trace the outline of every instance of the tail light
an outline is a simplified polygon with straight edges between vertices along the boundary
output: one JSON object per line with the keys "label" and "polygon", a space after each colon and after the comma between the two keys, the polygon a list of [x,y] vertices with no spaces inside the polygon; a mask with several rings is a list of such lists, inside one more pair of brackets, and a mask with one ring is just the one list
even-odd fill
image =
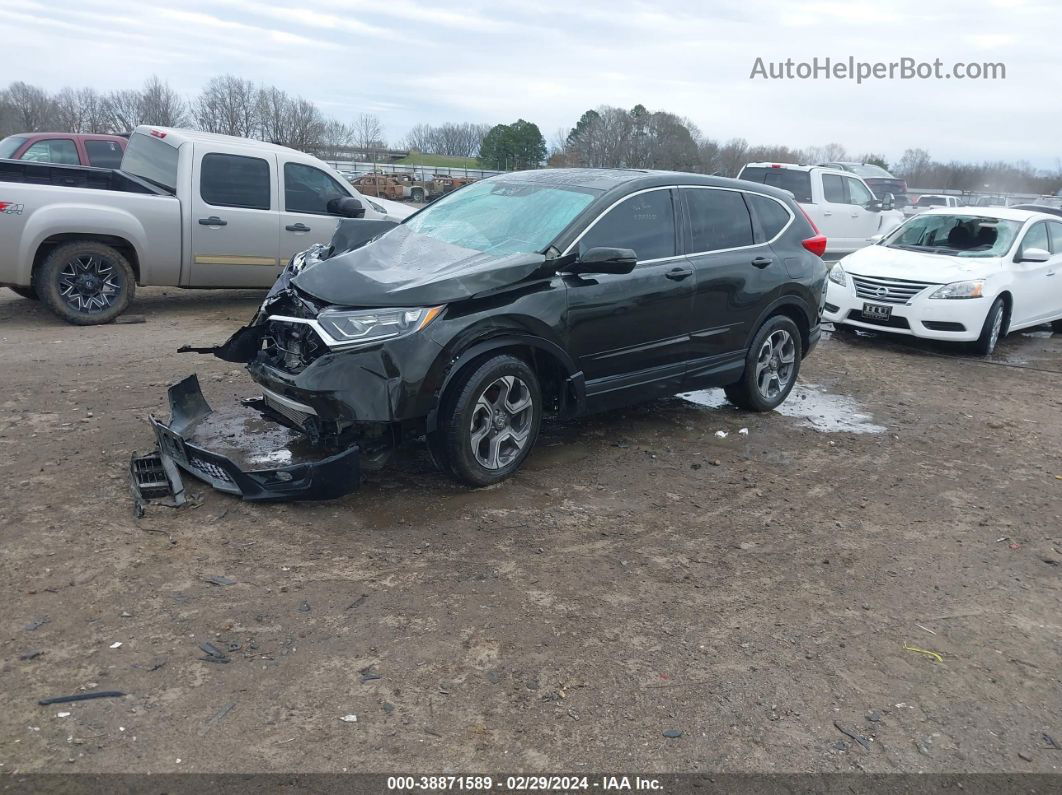
{"label": "tail light", "polygon": [[798,203],[797,205],[814,233],[814,235],[802,241],[802,246],[811,253],[821,258],[824,254],[827,246],[827,240],[826,236],[822,235],[814,222],[801,205]]}

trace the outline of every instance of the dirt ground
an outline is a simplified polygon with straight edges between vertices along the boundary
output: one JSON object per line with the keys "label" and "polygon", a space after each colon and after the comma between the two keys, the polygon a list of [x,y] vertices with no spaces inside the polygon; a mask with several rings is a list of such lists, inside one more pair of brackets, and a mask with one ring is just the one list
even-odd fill
{"label": "dirt ground", "polygon": [[[1059,771],[1062,763],[1062,643],[1062,336],[1043,331],[1008,338],[990,363],[956,354],[952,349],[848,334],[828,337],[807,361],[788,414],[748,415],[719,403],[717,393],[658,402],[562,425],[549,425],[523,471],[499,487],[471,492],[436,474],[424,453],[412,448],[348,499],[322,504],[250,505],[189,480],[202,505],[178,511],[155,506],[134,520],[125,474],[130,453],[152,447],[146,414],[165,413],[165,385],[195,370],[216,407],[255,393],[243,371],[210,357],[175,353],[178,345],[218,343],[252,314],[261,293],[143,290],[132,308],[146,324],[80,328],[62,324],[41,307],[0,290],[0,599],[5,606],[0,634],[0,771],[335,771],[419,772],[762,771]],[[126,697],[40,707],[37,699],[89,689],[121,690]],[[205,641],[229,655],[227,664],[203,661]]]}

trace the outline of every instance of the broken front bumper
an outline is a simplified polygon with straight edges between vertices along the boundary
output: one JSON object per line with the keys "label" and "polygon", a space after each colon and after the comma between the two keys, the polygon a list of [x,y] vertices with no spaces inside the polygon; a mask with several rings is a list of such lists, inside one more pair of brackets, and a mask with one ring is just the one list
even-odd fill
{"label": "broken front bumper", "polygon": [[[154,431],[159,456],[187,473],[208,483],[217,490],[238,495],[250,501],[333,499],[355,491],[360,483],[359,447],[355,445],[327,457],[318,457],[321,451],[301,449],[307,445],[301,438],[295,447],[262,453],[260,449],[242,464],[237,463],[239,442],[240,429],[253,434],[252,421],[245,417],[230,418],[224,427],[217,424],[213,410],[205,400],[196,375],[191,375],[168,389],[171,414],[169,424],[150,415],[149,421]],[[204,439],[224,442],[224,446],[233,450],[228,455],[207,449],[203,444]],[[282,430],[295,438],[298,433],[276,426],[271,430]],[[270,464],[276,462],[284,465],[258,468],[257,464]]]}

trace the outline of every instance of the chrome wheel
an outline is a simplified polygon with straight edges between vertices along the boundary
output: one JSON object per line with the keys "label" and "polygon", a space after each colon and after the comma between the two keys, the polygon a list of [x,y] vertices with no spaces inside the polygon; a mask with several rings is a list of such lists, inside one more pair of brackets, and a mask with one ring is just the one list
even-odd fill
{"label": "chrome wheel", "polygon": [[107,311],[119,300],[123,287],[123,275],[107,258],[94,254],[87,254],[76,257],[63,266],[59,273],[58,280],[59,296],[70,308],[79,313],[95,313]]}
{"label": "chrome wheel", "polygon": [[526,383],[517,376],[507,375],[499,378],[489,384],[480,395],[472,412],[470,427],[470,439],[473,455],[479,464],[490,471],[504,468],[518,456],[527,444],[531,433],[534,416],[534,403],[531,391]]}
{"label": "chrome wheel", "polygon": [[763,398],[770,401],[786,390],[793,378],[796,361],[796,344],[789,332],[780,328],[768,335],[764,341],[757,355],[755,375],[757,389]]}

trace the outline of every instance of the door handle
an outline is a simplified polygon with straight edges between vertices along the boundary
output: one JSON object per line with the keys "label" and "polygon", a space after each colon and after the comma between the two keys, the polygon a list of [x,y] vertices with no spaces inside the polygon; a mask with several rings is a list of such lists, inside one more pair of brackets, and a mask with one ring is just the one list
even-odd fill
{"label": "door handle", "polygon": [[751,261],[752,265],[758,268],[764,268],[768,266],[772,263],[773,259],[768,257],[762,256],[758,256]]}
{"label": "door handle", "polygon": [[212,217],[199,219],[198,224],[206,226],[226,226],[228,222],[216,216],[210,216]]}
{"label": "door handle", "polygon": [[679,281],[693,275],[693,269],[690,267],[674,267],[665,274],[666,278],[676,281]]}
{"label": "door handle", "polygon": [[307,232],[311,231],[311,228],[300,222],[293,225],[289,225],[285,226],[285,230],[293,232]]}
{"label": "door handle", "polygon": [[823,211],[823,215],[826,216],[832,216],[833,213],[830,211]]}
{"label": "door handle", "polygon": [[1049,272],[1047,272],[1046,275],[1047,277],[1051,277],[1055,276],[1055,273],[1057,272],[1051,271]]}

